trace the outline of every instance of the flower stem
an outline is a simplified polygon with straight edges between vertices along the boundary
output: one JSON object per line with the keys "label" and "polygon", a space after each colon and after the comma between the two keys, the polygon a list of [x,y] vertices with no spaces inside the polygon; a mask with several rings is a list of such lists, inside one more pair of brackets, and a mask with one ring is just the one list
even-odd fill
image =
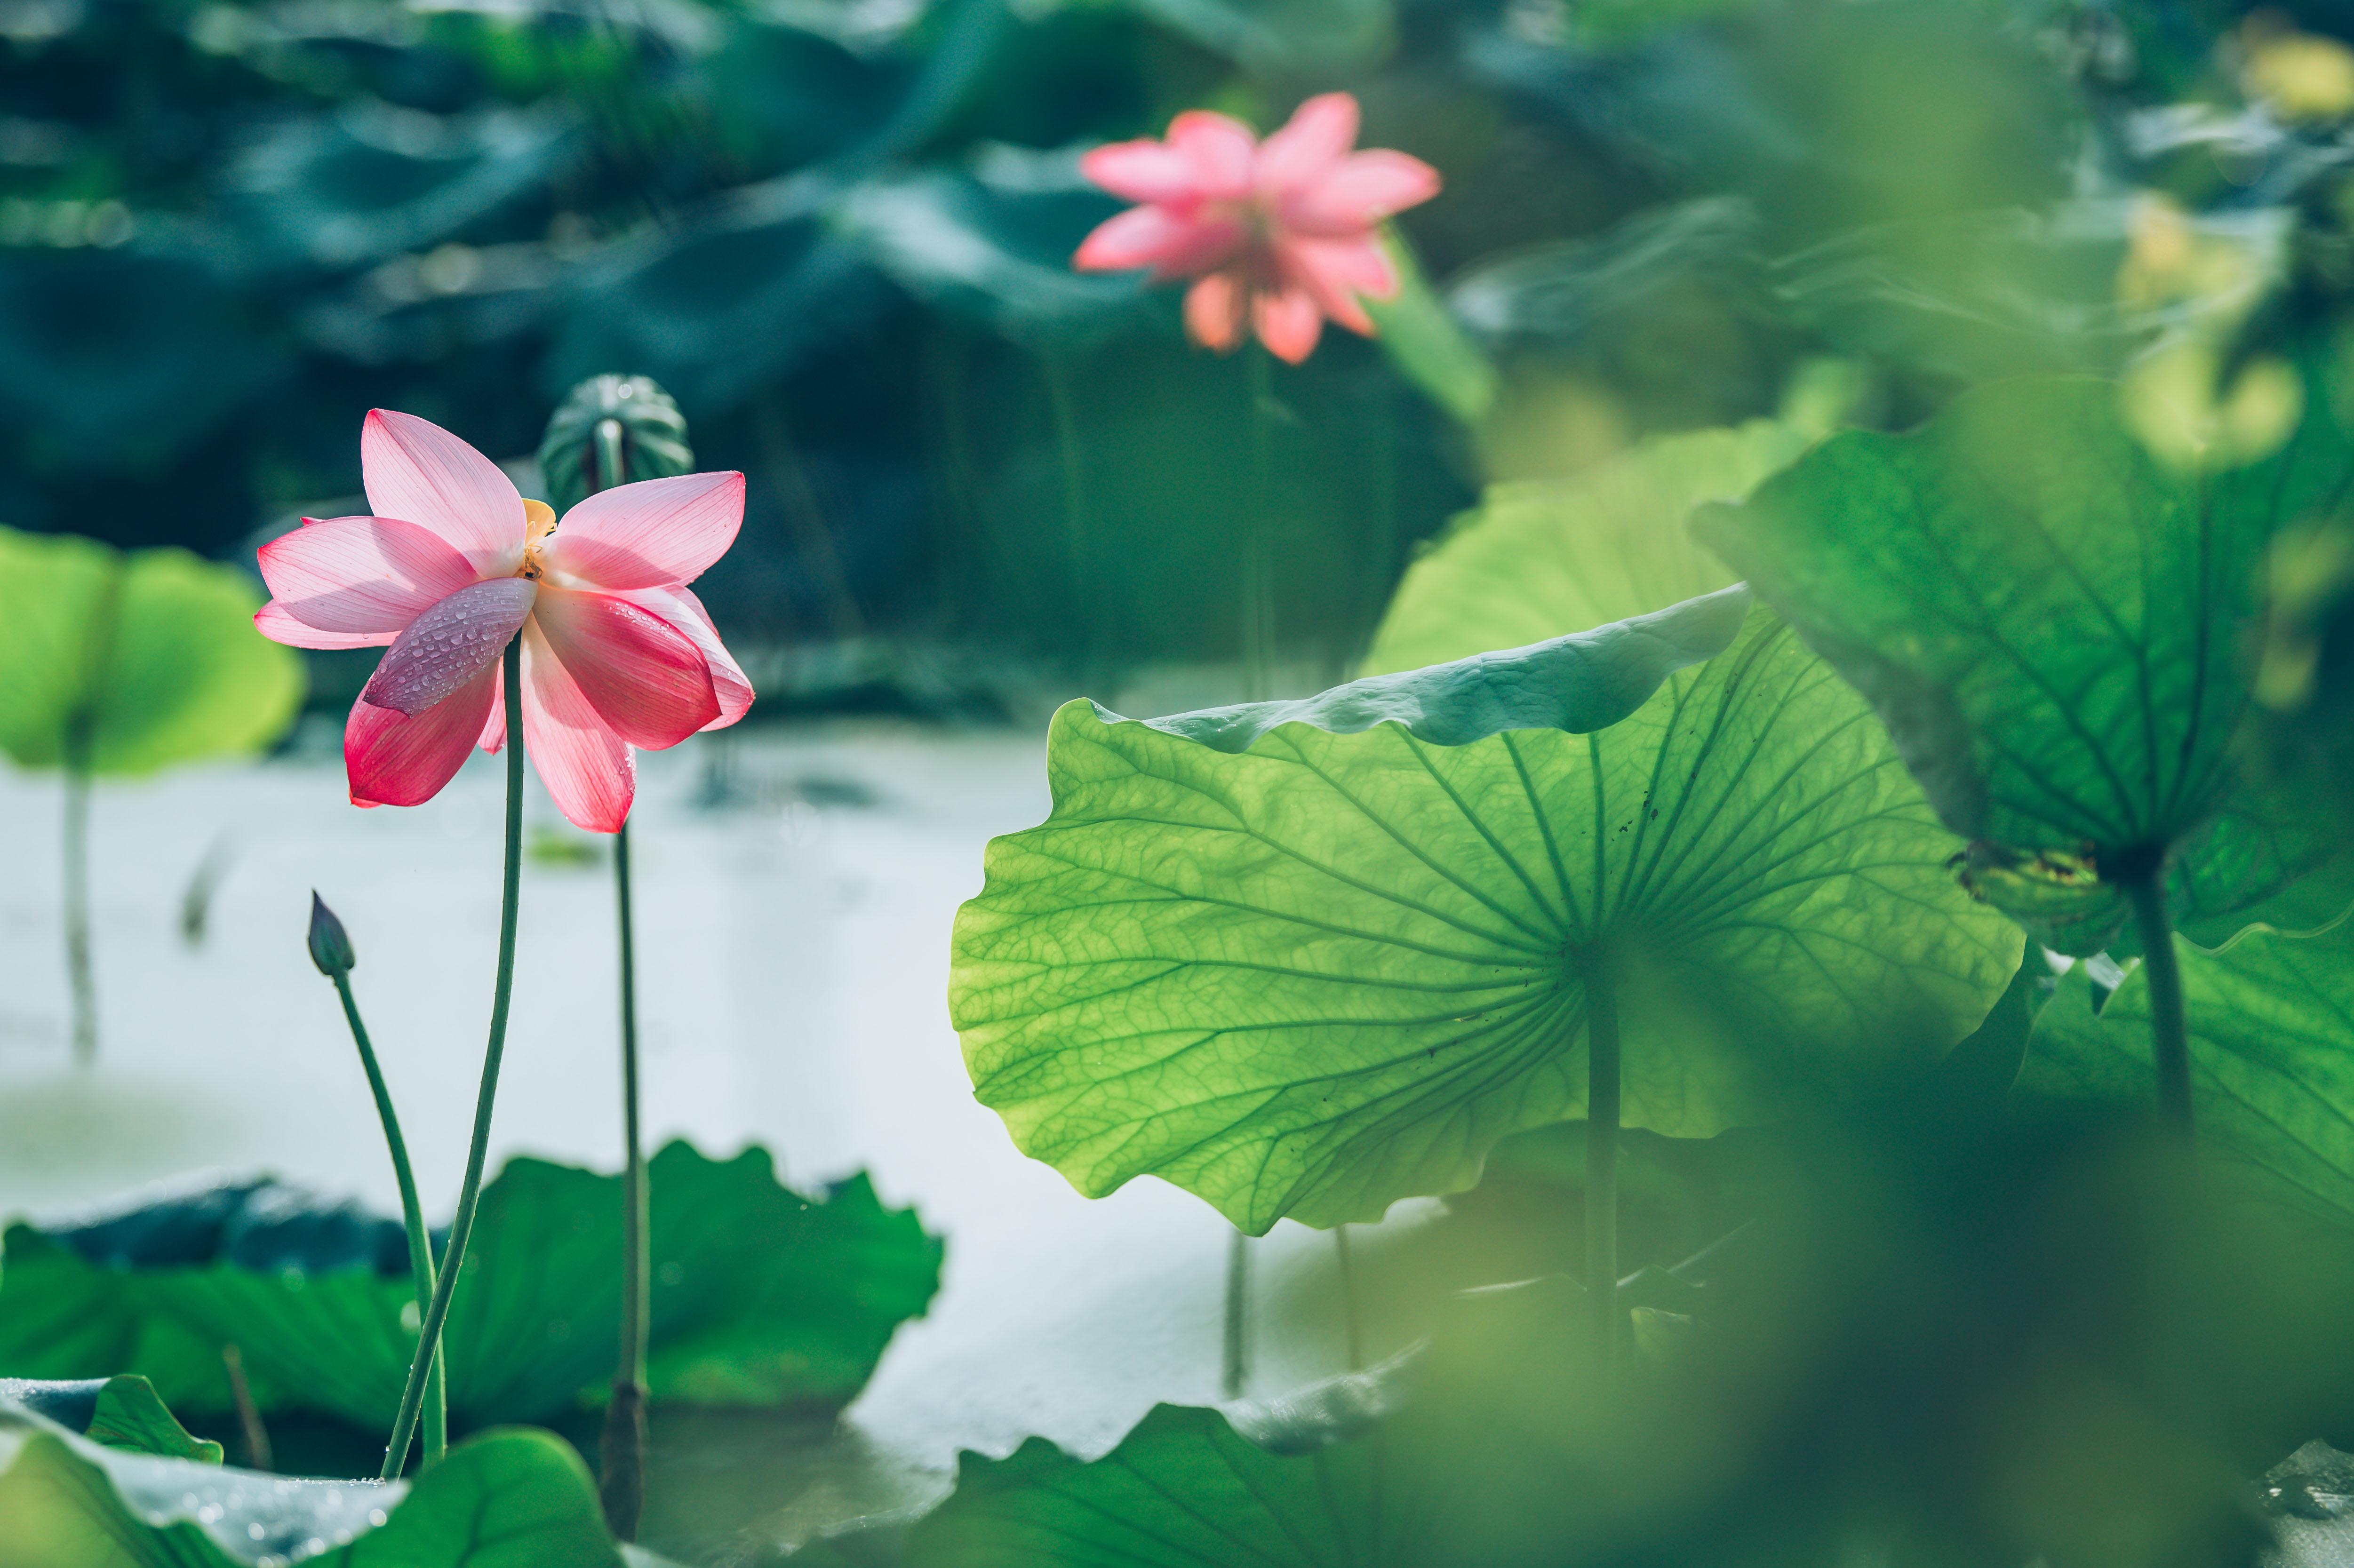
{"label": "flower stem", "polygon": [[[395,1172],[401,1203],[420,1325],[430,1306],[436,1274],[429,1238],[398,1118],[345,973],[332,975],[377,1109]],[[429,1466],[439,1461],[446,1450],[446,1360],[436,1348],[422,1414],[423,1463]]]}
{"label": "flower stem", "polygon": [[1365,1364],[1362,1318],[1357,1282],[1348,1226],[1344,1224],[1336,1226],[1333,1233],[1344,1322],[1346,1362],[1349,1372],[1362,1372]]}
{"label": "flower stem", "polygon": [[2132,907],[2144,953],[2143,967],[2150,1001],[2152,1039],[2161,1117],[2168,1130],[2187,1145],[2193,1139],[2194,1124],[2186,1009],[2179,958],[2175,946],[2163,881],[2163,864],[2153,865],[2147,873],[2121,880],[2119,885]]}
{"label": "flower stem", "polygon": [[66,963],[71,1003],[72,1044],[77,1064],[86,1068],[95,1064],[98,1046],[97,1006],[89,900],[89,824],[90,787],[89,724],[86,715],[78,715],[68,722],[64,752],[63,878]]}
{"label": "flower stem", "polygon": [[602,1433],[600,1495],[609,1526],[621,1541],[634,1541],[642,1510],[647,1441],[646,1385],[650,1332],[649,1197],[641,1128],[641,1094],[634,987],[634,943],[629,823],[625,820],[615,839],[614,860],[618,910],[623,1118],[626,1150],[623,1188],[623,1278],[620,1357]]}
{"label": "flower stem", "polygon": [[1070,367],[1063,358],[1049,354],[1043,361],[1057,443],[1062,479],[1064,519],[1074,592],[1070,604],[1080,642],[1079,666],[1084,678],[1093,682],[1099,648],[1097,603],[1106,585],[1096,584],[1087,524],[1084,478]]}
{"label": "flower stem", "polygon": [[1223,1330],[1222,1391],[1226,1399],[1240,1397],[1248,1377],[1248,1346],[1246,1315],[1250,1269],[1249,1237],[1237,1227],[1231,1231],[1226,1259]]}
{"label": "flower stem", "polygon": [[506,799],[502,916],[493,1011],[466,1170],[450,1235],[387,1447],[382,1479],[395,1478],[405,1464],[453,1292],[459,1279],[478,1207],[509,1013],[517,920],[522,845],[523,732],[520,638],[509,643],[503,655],[506,744]]}
{"label": "flower stem", "polygon": [[1597,954],[1587,963],[1585,977],[1588,1048],[1588,1092],[1585,1213],[1586,1283],[1594,1314],[1597,1361],[1606,1372],[1616,1358],[1618,1335],[1617,1279],[1617,1162],[1621,1107],[1621,1045],[1615,982],[1606,954]]}
{"label": "flower stem", "polygon": [[1268,530],[1271,481],[1271,448],[1272,355],[1254,338],[1245,345],[1250,450],[1249,484],[1246,505],[1244,550],[1241,567],[1242,649],[1248,701],[1264,700],[1272,694],[1275,641]]}

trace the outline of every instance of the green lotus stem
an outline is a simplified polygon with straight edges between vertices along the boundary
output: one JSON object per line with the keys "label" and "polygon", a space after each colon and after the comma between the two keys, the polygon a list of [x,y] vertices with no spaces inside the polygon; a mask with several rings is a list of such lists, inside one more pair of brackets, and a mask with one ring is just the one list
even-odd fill
{"label": "green lotus stem", "polygon": [[394,1479],[404,1467],[455,1287],[460,1278],[478,1206],[509,1015],[516,932],[522,853],[523,733],[521,647],[519,636],[503,652],[506,772],[505,836],[501,926],[493,1010],[467,1165],[450,1234],[387,1447],[381,1478]]}
{"label": "green lotus stem", "polygon": [[2161,1118],[2171,1132],[2188,1145],[2193,1139],[2194,1124],[2186,1008],[2179,957],[2175,947],[2160,863],[2143,874],[2121,878],[2117,884],[2132,907],[2144,953],[2143,968],[2150,1002],[2152,1040]]}
{"label": "green lotus stem", "polygon": [[1245,346],[1250,449],[1249,486],[1246,499],[1241,581],[1242,648],[1248,700],[1264,700],[1272,694],[1275,647],[1271,565],[1267,535],[1272,466],[1269,409],[1272,399],[1272,355],[1254,336]]}
{"label": "green lotus stem", "polygon": [[[599,1491],[608,1525],[619,1541],[635,1541],[643,1507],[645,1457],[649,1437],[646,1410],[651,1316],[650,1202],[642,1131],[641,1086],[634,980],[634,934],[630,827],[626,818],[615,837],[613,859],[617,901],[622,1108],[625,1146],[623,1185],[621,1325],[618,1362],[601,1436]],[[620,421],[608,418],[597,426],[596,489],[606,490],[627,481],[627,453]]]}
{"label": "green lotus stem", "polygon": [[1044,361],[1062,472],[1064,521],[1075,592],[1072,601],[1081,643],[1080,668],[1091,681],[1098,645],[1094,594],[1090,593],[1092,565],[1076,411],[1068,366],[1062,358],[1049,355]]}
{"label": "green lotus stem", "polygon": [[75,715],[67,724],[64,747],[63,885],[66,964],[71,1005],[72,1048],[79,1065],[94,1065],[98,1046],[97,1003],[90,918],[89,874],[90,761],[91,724],[86,712]]}
{"label": "green lotus stem", "polygon": [[1246,1315],[1250,1268],[1249,1238],[1238,1226],[1231,1231],[1226,1258],[1223,1330],[1222,1391],[1226,1399],[1240,1397],[1248,1377],[1248,1346]]}
{"label": "green lotus stem", "polygon": [[1621,1045],[1615,982],[1606,952],[1590,958],[1584,975],[1589,1053],[1585,1219],[1586,1282],[1595,1315],[1595,1337],[1600,1363],[1606,1369],[1616,1358],[1617,1338],[1617,1162],[1621,1107]]}
{"label": "green lotus stem", "polygon": [[1352,1249],[1347,1224],[1335,1225],[1333,1234],[1343,1313],[1347,1368],[1352,1372],[1362,1371],[1365,1364],[1362,1317]]}
{"label": "green lotus stem", "polygon": [[[331,973],[373,1096],[393,1165],[400,1199],[420,1326],[429,1309],[434,1292],[436,1274],[429,1237],[398,1118],[349,982],[347,970]],[[422,1417],[423,1464],[429,1466],[440,1461],[447,1448],[446,1359],[437,1350],[431,1359]]]}
{"label": "green lotus stem", "polygon": [[93,605],[86,639],[82,688],[80,699],[62,724],[61,759],[64,777],[63,864],[66,959],[72,1012],[72,1040],[77,1063],[85,1068],[94,1065],[98,1049],[98,1012],[90,912],[89,840],[90,800],[99,710],[106,691],[126,568],[121,554],[111,552]]}

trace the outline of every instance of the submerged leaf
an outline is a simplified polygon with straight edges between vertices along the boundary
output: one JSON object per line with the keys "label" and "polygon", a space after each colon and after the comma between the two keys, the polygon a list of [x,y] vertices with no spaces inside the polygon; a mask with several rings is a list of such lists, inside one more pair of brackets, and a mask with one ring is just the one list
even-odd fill
{"label": "submerged leaf", "polygon": [[1691,509],[1704,501],[1739,498],[1803,450],[1807,438],[1789,427],[1760,420],[1735,429],[1708,430],[1659,438],[1572,480],[1521,482],[1490,487],[1479,510],[1459,519],[1439,546],[1411,566],[1382,623],[1364,667],[1369,673],[1407,670],[1585,630],[1652,611],[1726,587],[1734,577],[1682,527]]}
{"label": "submerged leaf", "polygon": [[[2178,942],[2189,1018],[2192,1092],[2202,1151],[2224,1153],[2256,1168],[2341,1221],[2354,1222],[2354,919],[2303,938],[2255,929],[2212,954]],[[2149,1094],[2149,991],[2141,967],[2134,968],[2097,1010],[2088,966],[2078,965],[2036,1019],[2018,1092],[2041,1097],[2140,1102]]]}
{"label": "submerged leaf", "polygon": [[0,528],[0,748],[26,767],[60,767],[76,732],[85,729],[91,772],[136,776],[184,762],[254,751],[272,741],[292,717],[303,691],[299,655],[257,634],[251,619],[262,598],[246,575],[174,548],[125,554],[80,536],[28,535]]}
{"label": "submerged leaf", "polygon": [[1195,1192],[1254,1233],[1287,1214],[1317,1224],[1376,1218],[1397,1197],[1467,1188],[1499,1138],[1577,1114],[1585,1101],[1585,977],[1599,958],[1619,977],[1627,1124],[1697,1136],[1769,1112],[1805,1080],[1850,1059],[1943,1050],[1976,1025],[2017,966],[2017,932],[1965,896],[1943,866],[1953,849],[1861,700],[1762,609],[1722,655],[1675,673],[1633,715],[1592,735],[1508,727],[1437,746],[1397,723],[1338,734],[1304,721],[1257,726],[1246,749],[1231,749],[1222,714],[1133,724],[1074,702],[1057,714],[1048,745],[1053,816],[990,847],[985,889],[959,914],[949,1000],[980,1098],[1002,1115],[1018,1145],[1095,1196],[1148,1172]]}
{"label": "submerged leaf", "polygon": [[[2126,913],[2111,880],[2168,856],[2174,901],[2206,936],[2233,912],[2244,918],[2327,851],[2286,822],[2218,824],[2227,809],[2249,810],[2237,787],[2233,741],[2251,699],[2250,636],[2260,622],[2259,565],[2276,529],[2333,504],[2354,471],[2354,448],[2323,410],[2270,459],[2232,468],[2162,463],[2126,429],[2111,383],[2066,379],[2002,383],[1964,395],[1933,422],[1904,437],[1854,431],[1834,438],[1762,487],[1744,508],[1710,507],[1694,526],[1872,700],[1942,818],[2003,873],[1978,885],[2052,945],[2088,954],[2114,938]],[[2093,876],[2042,876],[2051,863],[2081,867]]]}

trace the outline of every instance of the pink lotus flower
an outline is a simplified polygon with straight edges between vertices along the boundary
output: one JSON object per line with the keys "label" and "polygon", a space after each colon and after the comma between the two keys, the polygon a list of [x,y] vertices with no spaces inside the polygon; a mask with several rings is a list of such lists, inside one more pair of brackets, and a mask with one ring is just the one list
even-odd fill
{"label": "pink lotus flower", "polygon": [[1187,328],[1194,341],[1224,354],[1238,344],[1246,318],[1266,347],[1287,363],[1301,363],[1316,346],[1326,317],[1366,336],[1375,330],[1358,297],[1393,298],[1398,283],[1377,231],[1384,219],[1438,193],[1439,175],[1421,160],[1393,150],[1352,151],[1359,128],[1358,102],[1346,92],[1310,98],[1285,126],[1260,143],[1248,127],[1224,115],[1197,110],[1176,117],[1164,142],[1141,140],[1095,148],[1081,162],[1086,176],[1118,196],[1145,204],[1110,218],[1091,233],[1073,259],[1080,270],[1150,269],[1155,279],[1196,278],[1183,302]]}
{"label": "pink lotus flower", "polygon": [[259,563],[274,598],[255,615],[263,634],[299,648],[389,646],[346,722],[345,756],[351,799],[357,805],[418,805],[440,791],[474,746],[494,752],[506,741],[501,656],[512,638],[522,637],[524,744],[566,818],[590,832],[618,832],[634,798],[634,748],[663,749],[696,732],[736,723],[754,694],[688,584],[726,551],[740,525],[745,482],[739,472],[702,473],[630,483],[589,496],[558,520],[546,503],[524,499],[498,466],[445,429],[407,414],[373,410],[363,426],[361,461],[372,515],[313,520],[261,547]]}

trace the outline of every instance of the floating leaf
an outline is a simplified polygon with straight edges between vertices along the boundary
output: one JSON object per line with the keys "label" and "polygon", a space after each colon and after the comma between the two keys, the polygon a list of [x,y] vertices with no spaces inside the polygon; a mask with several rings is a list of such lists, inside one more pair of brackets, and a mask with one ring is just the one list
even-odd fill
{"label": "floating leaf", "polygon": [[1407,1485],[1383,1487],[1377,1442],[1363,1437],[1290,1455],[1273,1454],[1242,1436],[1215,1410],[1157,1405],[1108,1456],[1085,1464],[1036,1437],[1002,1460],[963,1455],[954,1495],[910,1532],[905,1562],[911,1568],[1114,1568],[1144,1563],[1222,1568],[1243,1561],[1270,1566],[1418,1562]]}
{"label": "floating leaf", "polygon": [[2056,947],[2089,954],[2113,939],[2126,916],[2115,869],[2171,856],[2170,889],[2188,932],[2220,938],[2327,848],[2283,837],[2295,824],[2217,823],[2237,800],[2233,742],[2251,698],[2248,639],[2259,621],[2259,566],[2274,530],[2333,505],[2354,471],[2354,450],[2327,412],[2316,415],[2271,459],[2232,468],[2168,466],[2126,432],[2113,384],[2085,379],[2001,383],[1969,393],[1909,436],[1851,432],[1832,439],[1762,487],[1744,508],[1709,508],[1694,526],[1872,700],[1947,826],[1976,842],[1979,887]]}
{"label": "floating leaf", "polygon": [[1805,438],[1785,426],[1761,421],[1734,429],[1702,431],[1658,439],[1572,480],[1500,484],[1489,488],[1479,510],[1458,519],[1439,545],[1410,567],[1377,633],[1364,667],[1371,673],[1408,670],[1589,629],[1657,609],[1727,586],[1734,575],[1689,536],[1682,520],[1702,501],[1739,498],[1803,450]]}
{"label": "floating leaf", "polygon": [[[1953,848],[1861,700],[1761,609],[1723,654],[1672,674],[1634,714],[1592,734],[1458,725],[1443,746],[1396,722],[1349,733],[1309,705],[1295,722],[1235,730],[1235,709],[1142,725],[1066,704],[1049,735],[1050,820],[991,844],[985,887],[957,919],[950,1000],[980,1099],[1002,1115],[1018,1145],[1095,1196],[1148,1172],[1195,1192],[1254,1233],[1287,1214],[1317,1224],[1376,1218],[1394,1199],[1469,1187],[1498,1138],[1576,1114],[1585,1102],[1585,975],[1597,950],[1619,968],[1627,1124],[1697,1136],[1768,1112],[1810,1074],[1910,1049],[1943,1050],[1978,1023],[2017,965],[2018,935],[1964,895],[1942,865]],[[1435,693],[1466,685],[1457,665],[1395,678]],[[1497,673],[1544,648],[1471,662]]]}
{"label": "floating leaf", "polygon": [[99,774],[139,775],[180,763],[254,751],[276,738],[294,715],[304,687],[298,654],[257,634],[251,618],[263,599],[245,574],[173,548],[124,553],[75,535],[33,535],[0,528],[0,747],[23,767],[57,767],[64,761],[69,730],[79,722],[89,725],[90,768]]}
{"label": "floating leaf", "polygon": [[592,1481],[577,1454],[551,1434],[519,1430],[495,1432],[452,1448],[444,1461],[411,1482],[302,1480],[102,1446],[24,1408],[0,1403],[0,1518],[7,1521],[5,1559],[13,1568],[278,1568],[293,1561],[333,1568],[622,1568],[625,1563],[646,1568],[656,1560],[616,1546],[604,1525]]}
{"label": "floating leaf", "polygon": [[[0,1368],[60,1377],[116,1364],[151,1374],[179,1407],[205,1414],[225,1409],[218,1347],[238,1344],[264,1409],[308,1409],[371,1428],[390,1424],[415,1345],[413,1291],[398,1224],[268,1182],[207,1191],[66,1230],[11,1229],[0,1298]],[[864,1383],[898,1322],[922,1312],[937,1287],[940,1248],[909,1212],[884,1210],[862,1176],[815,1204],[779,1185],[762,1150],[716,1162],[675,1141],[652,1160],[652,1389],[656,1399],[714,1405],[843,1404]],[[487,1187],[446,1333],[452,1418],[461,1425],[553,1417],[599,1396],[619,1329],[619,1178],[520,1158]]]}
{"label": "floating leaf", "polygon": [[146,1379],[132,1374],[63,1383],[0,1378],[0,1404],[13,1404],[82,1434],[94,1442],[123,1451],[219,1464],[224,1455],[220,1445],[188,1434]]}
{"label": "floating leaf", "polygon": [[[2193,1101],[2203,1150],[2226,1153],[2267,1172],[2292,1192],[2344,1220],[2354,1220],[2354,919],[2306,938],[2254,929],[2214,954],[2178,942],[2190,1027]],[[2019,1087],[2022,1095],[2138,1103],[2149,1097],[2149,1000],[2146,975],[2137,966],[2097,1010],[2087,966],[2079,965],[2066,977],[2036,1020]]]}

